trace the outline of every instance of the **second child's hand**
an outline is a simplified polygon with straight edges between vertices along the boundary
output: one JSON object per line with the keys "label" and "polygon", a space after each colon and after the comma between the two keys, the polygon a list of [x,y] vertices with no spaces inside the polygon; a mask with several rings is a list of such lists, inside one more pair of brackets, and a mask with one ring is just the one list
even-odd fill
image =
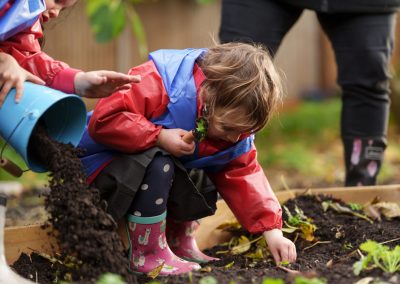
{"label": "second child's hand", "polygon": [[112,94],[117,91],[127,88],[129,88],[129,84],[134,83],[139,83],[141,79],[140,75],[128,75],[112,71],[100,70],[101,71],[80,72],[76,74],[74,82],[75,88],[76,93],[82,97],[91,98],[101,98],[106,97]]}
{"label": "second child's hand", "polygon": [[29,81],[37,84],[44,85],[45,83],[43,80],[27,71],[21,67],[18,63],[11,55],[4,53],[0,52],[0,108],[12,88],[16,88],[15,101],[17,104],[22,97],[23,93],[24,82]]}

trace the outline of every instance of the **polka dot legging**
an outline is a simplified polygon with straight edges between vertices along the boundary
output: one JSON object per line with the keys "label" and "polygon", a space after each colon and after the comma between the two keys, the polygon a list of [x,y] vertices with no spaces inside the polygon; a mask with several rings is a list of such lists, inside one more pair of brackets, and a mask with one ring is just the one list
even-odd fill
{"label": "polka dot legging", "polygon": [[167,208],[167,201],[170,189],[172,185],[174,174],[174,164],[172,159],[168,156],[156,155],[153,160],[149,165],[141,185],[130,208],[130,214],[143,217],[150,217],[159,215],[165,212]]}

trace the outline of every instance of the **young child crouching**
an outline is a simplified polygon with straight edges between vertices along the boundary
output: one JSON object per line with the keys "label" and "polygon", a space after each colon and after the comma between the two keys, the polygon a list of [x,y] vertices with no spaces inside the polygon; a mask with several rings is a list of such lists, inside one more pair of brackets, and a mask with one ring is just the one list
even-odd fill
{"label": "young child crouching", "polygon": [[[281,92],[280,79],[267,52],[263,47],[240,43],[228,43],[205,49],[161,50],[151,53],[148,61],[130,70],[129,75],[141,74],[141,83],[131,84],[129,89],[119,91],[99,101],[90,117],[87,130],[79,146],[87,150],[82,160],[89,177],[88,181],[98,188],[108,204],[108,211],[116,220],[127,217],[130,246],[130,270],[145,274],[164,262],[160,275],[184,273],[200,267],[197,263],[213,260],[199,250],[193,237],[193,232],[198,225],[196,220],[215,213],[217,192],[222,196],[242,225],[252,233],[263,233],[275,261],[294,261],[296,257],[295,245],[281,233],[282,221],[281,208],[257,160],[257,153],[254,143],[254,134],[266,125],[280,100]],[[192,169],[202,169],[215,186],[198,187],[188,175]],[[187,143],[182,139],[188,132],[196,128],[196,122],[201,121],[208,125],[203,133],[204,139]]]}

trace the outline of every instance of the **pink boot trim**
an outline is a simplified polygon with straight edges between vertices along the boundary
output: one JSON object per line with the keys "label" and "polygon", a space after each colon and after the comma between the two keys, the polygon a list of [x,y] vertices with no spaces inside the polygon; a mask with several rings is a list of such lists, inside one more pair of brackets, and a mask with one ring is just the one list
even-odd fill
{"label": "pink boot trim", "polygon": [[177,274],[186,273],[193,270],[197,270],[201,268],[197,263],[189,262],[178,257],[173,253],[166,242],[165,229],[166,222],[164,213],[160,221],[152,224],[142,224],[144,223],[156,221],[155,217],[139,217],[130,215],[128,218],[127,227],[130,245],[129,257],[130,259],[130,270],[137,273],[147,273],[164,263],[164,265],[159,275],[163,276]]}
{"label": "pink boot trim", "polygon": [[167,221],[167,237],[168,243],[172,251],[178,256],[189,261],[200,263],[207,263],[207,262],[219,260],[218,258],[211,257],[201,252],[197,245],[196,241],[194,237],[194,233],[197,229],[199,227],[199,223],[196,221],[178,222],[169,218]]}

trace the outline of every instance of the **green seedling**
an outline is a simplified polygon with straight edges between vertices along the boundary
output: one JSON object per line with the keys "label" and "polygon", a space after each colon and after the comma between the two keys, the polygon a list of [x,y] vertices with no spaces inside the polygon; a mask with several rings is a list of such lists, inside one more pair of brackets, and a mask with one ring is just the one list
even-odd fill
{"label": "green seedling", "polygon": [[329,209],[331,209],[339,213],[350,214],[357,217],[365,220],[371,223],[372,225],[373,221],[364,214],[356,212],[352,209],[349,207],[342,205],[341,204],[337,202],[333,202],[332,200],[326,200],[328,201],[323,201],[321,204],[324,212],[325,212]]}
{"label": "green seedling", "polygon": [[199,142],[205,138],[207,134],[208,123],[207,122],[203,117],[201,117],[196,120],[196,128],[191,130],[183,136],[183,140],[187,143],[191,143],[194,141]]}
{"label": "green seedling", "polygon": [[359,275],[362,270],[377,268],[389,273],[394,273],[400,271],[400,245],[397,245],[395,248],[391,249],[387,246],[377,243],[376,241],[368,240],[360,245],[361,250],[367,253],[367,255],[363,257],[353,265],[353,271],[355,275]]}
{"label": "green seedling", "polygon": [[97,284],[126,284],[126,283],[120,275],[111,273],[106,273],[102,275],[101,275],[99,279],[96,283]]}
{"label": "green seedling", "polygon": [[289,261],[283,261],[281,262],[280,262],[276,265],[281,266],[286,266],[290,264]]}
{"label": "green seedling", "polygon": [[343,244],[343,248],[347,250],[349,250],[353,248],[353,246],[350,242],[346,242]]}
{"label": "green seedling", "polygon": [[196,141],[200,141],[205,138],[207,133],[208,125],[207,121],[202,117],[201,117],[196,120],[196,127],[193,131],[193,135],[195,136]]}
{"label": "green seedling", "polygon": [[285,232],[288,233],[292,233],[298,230],[302,231],[301,232],[301,237],[306,240],[309,241],[313,241],[315,237],[314,238],[314,233],[317,228],[315,224],[312,223],[312,219],[307,217],[304,213],[300,208],[296,206],[295,208],[295,212],[294,216],[286,206],[283,206],[284,209],[288,217],[288,220],[284,222],[287,227],[281,229]]}
{"label": "green seedling", "polygon": [[363,209],[363,205],[362,205],[358,203],[350,203],[352,202],[348,203],[348,206],[352,209],[350,210],[357,211],[362,211]]}
{"label": "green seedling", "polygon": [[202,278],[201,278],[199,282],[199,284],[216,284],[218,283],[217,279],[211,276],[206,276]]}
{"label": "green seedling", "polygon": [[267,278],[263,279],[263,280],[262,284],[283,284],[285,283],[284,280],[277,278]]}
{"label": "green seedling", "polygon": [[299,276],[295,278],[295,284],[325,284],[327,283],[326,279],[322,278],[315,278],[317,277],[312,278],[308,278],[300,276]]}

